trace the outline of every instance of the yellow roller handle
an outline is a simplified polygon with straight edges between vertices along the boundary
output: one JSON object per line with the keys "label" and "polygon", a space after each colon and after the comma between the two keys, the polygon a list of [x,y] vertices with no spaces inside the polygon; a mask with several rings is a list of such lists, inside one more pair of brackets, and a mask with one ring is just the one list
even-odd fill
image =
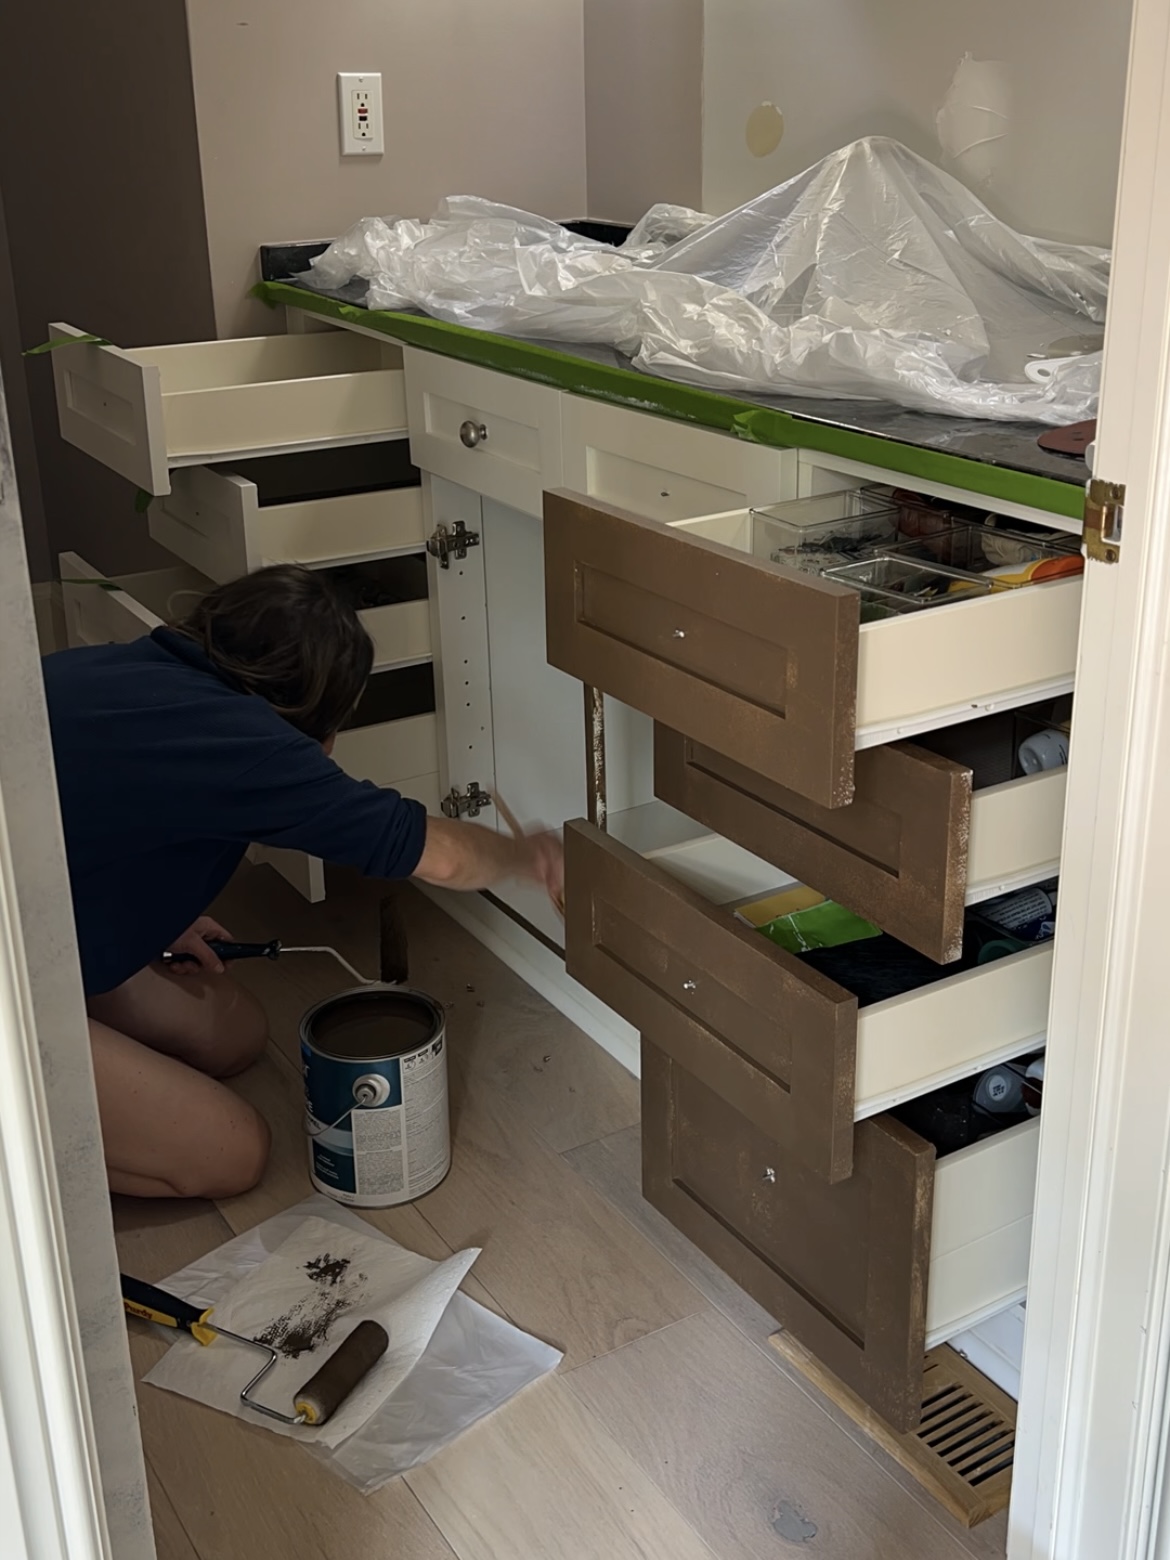
{"label": "yellow roller handle", "polygon": [[144,1320],[186,1331],[204,1346],[212,1343],[218,1335],[217,1329],[207,1321],[214,1308],[203,1309],[151,1285],[123,1274],[120,1279],[124,1309],[129,1314]]}

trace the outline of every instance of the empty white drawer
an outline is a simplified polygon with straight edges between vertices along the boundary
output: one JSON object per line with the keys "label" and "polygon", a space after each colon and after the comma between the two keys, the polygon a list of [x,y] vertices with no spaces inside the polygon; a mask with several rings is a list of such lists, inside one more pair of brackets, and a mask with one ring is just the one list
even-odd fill
{"label": "empty white drawer", "polygon": [[420,550],[425,544],[421,487],[401,484],[412,475],[405,439],[347,449],[282,457],[248,464],[244,470],[197,467],[173,472],[171,491],[151,504],[147,520],[151,535],[167,549],[221,583],[269,564],[297,562],[309,565]]}
{"label": "empty white drawer", "polygon": [[152,495],[169,493],[171,467],[219,463],[235,455],[254,455],[388,438],[405,430],[406,417],[401,352],[397,345],[342,331],[129,349],[85,343],[78,328],[60,322],[51,326],[53,336],[79,338],[52,353],[61,436]]}
{"label": "empty white drawer", "polygon": [[407,347],[405,354],[411,456],[418,467],[530,515],[541,516],[544,490],[561,486],[561,393],[554,389]]}
{"label": "empty white drawer", "polygon": [[67,643],[69,647],[129,642],[149,634],[168,620],[182,615],[214,583],[186,565],[119,577],[116,589],[104,576],[74,552],[59,555]]}

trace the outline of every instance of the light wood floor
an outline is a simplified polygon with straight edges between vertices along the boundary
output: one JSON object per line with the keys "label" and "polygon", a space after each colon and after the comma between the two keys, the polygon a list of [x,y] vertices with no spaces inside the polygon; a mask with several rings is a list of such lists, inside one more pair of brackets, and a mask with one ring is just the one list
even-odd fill
{"label": "light wood floor", "polygon": [[[638,1091],[632,1078],[420,895],[410,892],[411,980],[448,1005],[455,1159],[448,1181],[413,1207],[369,1216],[373,1224],[432,1258],[474,1243],[484,1250],[465,1286],[471,1295],[566,1351],[564,1365],[422,1468],[365,1499],[287,1441],[148,1386],[139,1393],[160,1560],[649,1560],[779,1560],[802,1553],[830,1560],[997,1560],[1005,1550],[1004,1517],[966,1534],[766,1347],[772,1321],[641,1200],[638,1187]],[[309,1193],[300,1119],[297,1021],[307,1005],[346,983],[329,959],[237,966],[271,1014],[272,1038],[266,1058],[238,1086],[271,1120],[275,1145],[270,1171],[255,1192],[216,1206],[117,1201],[115,1213],[122,1267],[146,1280],[157,1279]],[[377,974],[377,886],[335,873],[325,904],[311,908],[267,868],[245,868],[218,909],[235,936],[335,944],[361,969]],[[130,1323],[135,1374],[145,1374],[165,1346],[151,1329]]]}

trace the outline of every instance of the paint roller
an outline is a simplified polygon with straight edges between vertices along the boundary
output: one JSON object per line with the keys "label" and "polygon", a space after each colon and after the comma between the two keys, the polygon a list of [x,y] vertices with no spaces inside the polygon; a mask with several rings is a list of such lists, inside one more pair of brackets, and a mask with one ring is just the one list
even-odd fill
{"label": "paint roller", "polygon": [[[286,947],[278,938],[265,941],[247,942],[211,937],[204,940],[221,963],[250,959],[276,960],[286,954],[324,954],[332,957],[361,985],[406,985],[408,980],[407,940],[404,916],[397,896],[385,895],[380,904],[379,950],[380,976],[376,981],[363,976],[335,948],[323,946]],[[165,965],[190,964],[198,962],[194,954],[163,952],[161,962]]]}
{"label": "paint roller", "polygon": [[289,1426],[323,1426],[384,1356],[390,1342],[386,1330],[373,1320],[362,1320],[293,1398],[293,1414],[287,1414],[255,1400],[251,1395],[276,1363],[279,1351],[267,1344],[229,1331],[210,1321],[213,1308],[201,1308],[140,1280],[120,1275],[124,1310],[132,1316],[190,1333],[201,1345],[210,1345],[220,1336],[267,1354],[267,1360],[240,1392],[240,1403]]}

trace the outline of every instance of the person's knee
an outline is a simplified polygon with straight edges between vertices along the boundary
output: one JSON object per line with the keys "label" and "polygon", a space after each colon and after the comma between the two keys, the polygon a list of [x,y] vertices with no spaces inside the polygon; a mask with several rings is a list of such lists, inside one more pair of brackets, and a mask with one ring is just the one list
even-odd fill
{"label": "person's knee", "polygon": [[256,1186],[264,1174],[271,1148],[271,1132],[265,1119],[247,1103],[237,1099],[227,1118],[214,1129],[213,1140],[207,1146],[212,1151],[201,1155],[198,1163],[176,1169],[169,1179],[178,1197],[218,1200],[243,1194]]}
{"label": "person's knee", "polygon": [[206,1069],[210,1075],[219,1078],[228,1078],[244,1071],[259,1059],[266,1046],[269,1030],[267,1015],[259,1001],[243,987],[232,982],[217,1005],[214,1040],[208,1051],[209,1064]]}

